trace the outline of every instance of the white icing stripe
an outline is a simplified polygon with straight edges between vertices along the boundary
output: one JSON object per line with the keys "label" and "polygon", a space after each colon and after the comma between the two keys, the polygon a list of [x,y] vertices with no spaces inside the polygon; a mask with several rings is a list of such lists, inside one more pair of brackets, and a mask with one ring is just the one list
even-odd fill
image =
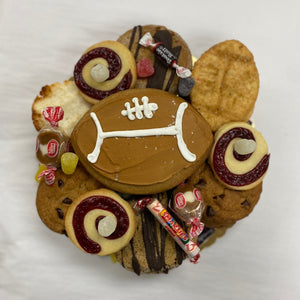
{"label": "white icing stripe", "polygon": [[176,116],[175,125],[159,128],[132,130],[117,131],[103,132],[101,125],[95,113],[93,111],[90,115],[94,122],[96,126],[97,130],[97,139],[95,147],[92,153],[88,154],[87,158],[89,162],[94,163],[96,162],[100,154],[102,143],[105,138],[118,137],[135,137],[158,136],[173,135],[177,137],[177,141],[178,147],[182,155],[187,161],[192,162],[196,160],[196,155],[190,152],[187,147],[183,139],[182,132],[182,121],[184,112],[188,105],[188,104],[184,102],[179,105]]}
{"label": "white icing stripe", "polygon": [[136,97],[133,98],[132,101],[135,105],[132,109],[129,102],[126,102],[124,106],[125,106],[126,110],[122,110],[121,113],[123,116],[127,116],[130,120],[141,119],[142,119],[144,115],[146,118],[152,118],[153,116],[153,111],[157,110],[159,106],[155,103],[147,103],[149,102],[149,98],[147,96],[143,96],[141,100],[143,104],[141,106],[139,103],[139,99]]}

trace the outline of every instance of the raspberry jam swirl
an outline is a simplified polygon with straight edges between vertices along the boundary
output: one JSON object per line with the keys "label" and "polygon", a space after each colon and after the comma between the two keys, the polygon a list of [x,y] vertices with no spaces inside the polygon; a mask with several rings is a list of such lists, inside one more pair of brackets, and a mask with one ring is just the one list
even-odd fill
{"label": "raspberry jam swirl", "polygon": [[[230,123],[223,126],[216,132],[215,139],[215,143],[212,151],[211,164],[215,174],[220,181],[227,186],[233,189],[245,190],[252,188],[261,182],[268,168],[270,156],[266,142],[259,132],[246,123],[238,122],[234,123]],[[255,141],[256,147],[254,151],[246,154],[240,154],[235,151],[234,146],[236,142],[242,139],[246,141],[246,142],[250,140]]]}
{"label": "raspberry jam swirl", "polygon": [[[97,224],[102,217],[101,210],[107,211],[111,213],[116,217],[117,221],[117,225],[115,231],[110,235],[106,237],[106,239],[113,240],[121,238],[127,231],[129,227],[129,218],[127,213],[125,209],[116,201],[110,197],[104,196],[95,195],[87,198],[80,202],[76,208],[73,215],[72,223],[74,231],[77,241],[84,251],[93,254],[97,254],[101,252],[101,245],[90,238],[88,234],[91,230],[95,231],[95,228],[86,228],[85,225],[88,221],[89,224]],[[90,217],[88,214],[94,210],[99,210],[99,214],[95,216],[90,214]],[[92,218],[91,222],[85,218]]]}
{"label": "raspberry jam swirl", "polygon": [[107,62],[108,66],[109,74],[107,81],[114,79],[120,72],[122,68],[122,63],[121,59],[117,53],[111,49],[104,47],[99,47],[91,50],[84,54],[80,59],[75,66],[74,71],[74,80],[76,85],[80,90],[81,92],[94,99],[101,100],[106,97],[110,95],[119,91],[125,90],[130,88],[132,81],[132,74],[130,70],[125,74],[117,85],[113,88],[109,90],[101,90],[94,87],[90,85],[86,82],[86,78],[84,78],[83,71],[84,67],[91,61],[99,58],[103,58]]}

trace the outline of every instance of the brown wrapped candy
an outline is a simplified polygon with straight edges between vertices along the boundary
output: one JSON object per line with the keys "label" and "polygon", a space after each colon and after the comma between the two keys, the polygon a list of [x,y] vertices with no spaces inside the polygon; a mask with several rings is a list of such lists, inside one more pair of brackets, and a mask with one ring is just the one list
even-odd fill
{"label": "brown wrapped candy", "polygon": [[189,232],[190,238],[197,237],[202,231],[204,227],[204,224],[200,222],[204,208],[204,203],[200,191],[196,188],[188,184],[183,183],[176,188],[173,192],[173,201],[172,206],[178,217],[191,226],[191,228]]}
{"label": "brown wrapped candy", "polygon": [[38,160],[43,164],[49,166],[53,166],[57,167],[60,165],[60,161],[62,154],[68,151],[69,146],[69,142],[66,136],[58,127],[58,123],[63,117],[63,111],[61,107],[47,107],[43,112],[45,119],[51,124],[42,128],[39,133],[37,137],[36,144],[36,155]]}

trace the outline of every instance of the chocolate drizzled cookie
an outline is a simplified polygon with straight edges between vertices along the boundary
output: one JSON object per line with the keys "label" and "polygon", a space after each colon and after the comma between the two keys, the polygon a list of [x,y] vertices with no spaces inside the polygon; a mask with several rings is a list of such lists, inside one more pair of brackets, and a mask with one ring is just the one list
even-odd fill
{"label": "chocolate drizzled cookie", "polygon": [[173,68],[169,68],[163,65],[150,49],[144,48],[138,42],[145,33],[150,32],[153,37],[155,42],[162,42],[178,59],[178,65],[191,69],[192,67],[192,55],[185,41],[176,33],[163,26],[150,25],[142,26],[139,25],[126,32],[118,38],[118,41],[128,47],[134,56],[136,61],[137,62],[144,58],[150,59],[156,72],[148,78],[138,78],[135,87],[138,88],[153,88],[165,90],[175,94],[177,91],[179,79],[177,77]]}
{"label": "chocolate drizzled cookie", "polygon": [[[143,273],[168,273],[169,270],[182,264],[183,260],[186,258],[186,254],[181,249],[174,240],[162,226],[156,221],[154,216],[146,209],[136,216],[137,222],[137,229],[135,234],[129,245],[128,245],[120,251],[115,254],[118,262],[120,262],[124,268],[134,272],[139,275]],[[167,193],[160,193],[158,198],[166,208],[167,206],[168,197]],[[135,201],[131,199],[130,203],[134,205]]]}

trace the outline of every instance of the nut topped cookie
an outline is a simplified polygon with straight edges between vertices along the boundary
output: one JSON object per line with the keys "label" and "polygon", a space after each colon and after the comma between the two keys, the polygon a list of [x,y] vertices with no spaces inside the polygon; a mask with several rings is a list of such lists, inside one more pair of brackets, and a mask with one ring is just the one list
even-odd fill
{"label": "nut topped cookie", "polygon": [[229,40],[215,45],[205,52],[196,62],[192,71],[192,76],[195,81],[195,85],[190,95],[192,105],[200,112],[210,125],[214,132],[223,124],[233,121],[242,121],[247,122],[252,114],[257,97],[259,88],[259,76],[252,53],[240,42],[236,40]]}

